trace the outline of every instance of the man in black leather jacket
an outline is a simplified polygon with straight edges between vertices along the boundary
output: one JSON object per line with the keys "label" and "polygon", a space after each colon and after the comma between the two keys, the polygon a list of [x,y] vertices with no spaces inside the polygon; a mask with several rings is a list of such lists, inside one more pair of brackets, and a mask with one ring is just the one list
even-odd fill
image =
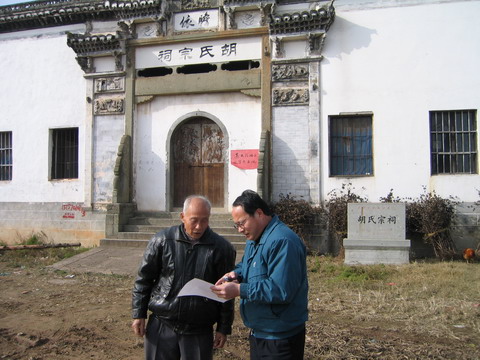
{"label": "man in black leather jacket", "polygon": [[[211,208],[210,202],[203,196],[194,195],[188,197],[185,201],[181,219],[183,224],[163,230],[154,235],[148,244],[134,284],[132,300],[133,320],[132,327],[135,334],[139,336],[145,336],[145,356],[146,360],[213,359],[213,348],[221,348],[225,344],[226,335],[230,334],[234,315],[234,299],[223,303],[199,296],[178,297],[179,290],[191,279],[198,278],[214,284],[220,276],[234,268],[235,258],[235,250],[229,242],[209,229],[209,219]],[[151,313],[145,327],[148,309]],[[217,324],[214,336],[213,324]]]}

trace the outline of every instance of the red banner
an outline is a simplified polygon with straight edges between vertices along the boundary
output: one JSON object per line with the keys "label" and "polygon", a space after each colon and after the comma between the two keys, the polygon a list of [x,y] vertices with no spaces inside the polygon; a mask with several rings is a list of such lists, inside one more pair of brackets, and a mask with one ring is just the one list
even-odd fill
{"label": "red banner", "polygon": [[247,150],[231,150],[231,164],[241,169],[258,169],[258,165],[259,149],[249,149]]}

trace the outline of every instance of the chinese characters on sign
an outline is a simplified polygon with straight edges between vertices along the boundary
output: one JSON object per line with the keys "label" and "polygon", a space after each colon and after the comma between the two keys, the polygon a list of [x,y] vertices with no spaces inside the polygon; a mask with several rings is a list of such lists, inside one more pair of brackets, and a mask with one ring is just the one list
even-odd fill
{"label": "chinese characters on sign", "polygon": [[185,61],[188,60],[205,58],[205,61],[210,61],[211,58],[217,57],[221,57],[221,60],[226,60],[230,57],[235,57],[237,50],[237,43],[227,43],[220,46],[207,45],[196,47],[184,47],[176,50],[170,49],[161,50],[157,52],[157,59],[166,64],[170,63],[175,60],[175,57]]}
{"label": "chinese characters on sign", "polygon": [[359,240],[405,240],[405,203],[348,203],[348,238]]}
{"label": "chinese characters on sign", "polygon": [[194,41],[186,43],[177,43],[139,47],[136,50],[136,68],[140,69],[164,66],[168,67],[207,63],[218,63],[235,61],[256,60],[260,60],[262,56],[262,39],[259,37],[244,37],[233,40],[217,39],[213,39],[202,41]]}
{"label": "chinese characters on sign", "polygon": [[363,224],[370,223],[378,225],[387,224],[396,224],[397,217],[393,215],[388,215],[386,216],[382,215],[370,216],[360,215],[358,218],[358,222]]}
{"label": "chinese characters on sign", "polygon": [[175,31],[189,31],[210,29],[214,29],[218,28],[219,21],[218,14],[218,10],[204,10],[202,11],[197,11],[185,13],[179,13],[175,14],[174,19],[174,27]]}
{"label": "chinese characters on sign", "polygon": [[258,169],[258,163],[259,149],[250,149],[248,150],[231,150],[231,164],[241,169]]}

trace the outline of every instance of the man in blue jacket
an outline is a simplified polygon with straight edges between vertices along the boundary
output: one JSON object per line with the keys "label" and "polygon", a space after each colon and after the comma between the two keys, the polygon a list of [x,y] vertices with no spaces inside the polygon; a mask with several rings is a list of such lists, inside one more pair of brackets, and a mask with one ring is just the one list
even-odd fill
{"label": "man in blue jacket", "polygon": [[240,311],[245,325],[251,329],[250,340],[250,359],[303,360],[305,340],[305,323],[308,317],[308,286],[306,264],[306,249],[302,240],[272,212],[263,199],[255,191],[247,190],[233,202],[232,216],[235,228],[247,238],[245,253],[241,262],[237,264],[233,271],[226,274],[211,289],[221,298],[230,299],[240,296]]}

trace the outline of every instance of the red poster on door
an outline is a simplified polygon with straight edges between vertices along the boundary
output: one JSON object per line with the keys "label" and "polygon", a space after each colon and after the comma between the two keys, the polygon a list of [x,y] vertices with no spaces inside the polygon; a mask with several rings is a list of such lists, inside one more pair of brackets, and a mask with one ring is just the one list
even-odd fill
{"label": "red poster on door", "polygon": [[258,165],[259,149],[249,149],[247,150],[231,150],[231,164],[241,169],[258,169]]}

